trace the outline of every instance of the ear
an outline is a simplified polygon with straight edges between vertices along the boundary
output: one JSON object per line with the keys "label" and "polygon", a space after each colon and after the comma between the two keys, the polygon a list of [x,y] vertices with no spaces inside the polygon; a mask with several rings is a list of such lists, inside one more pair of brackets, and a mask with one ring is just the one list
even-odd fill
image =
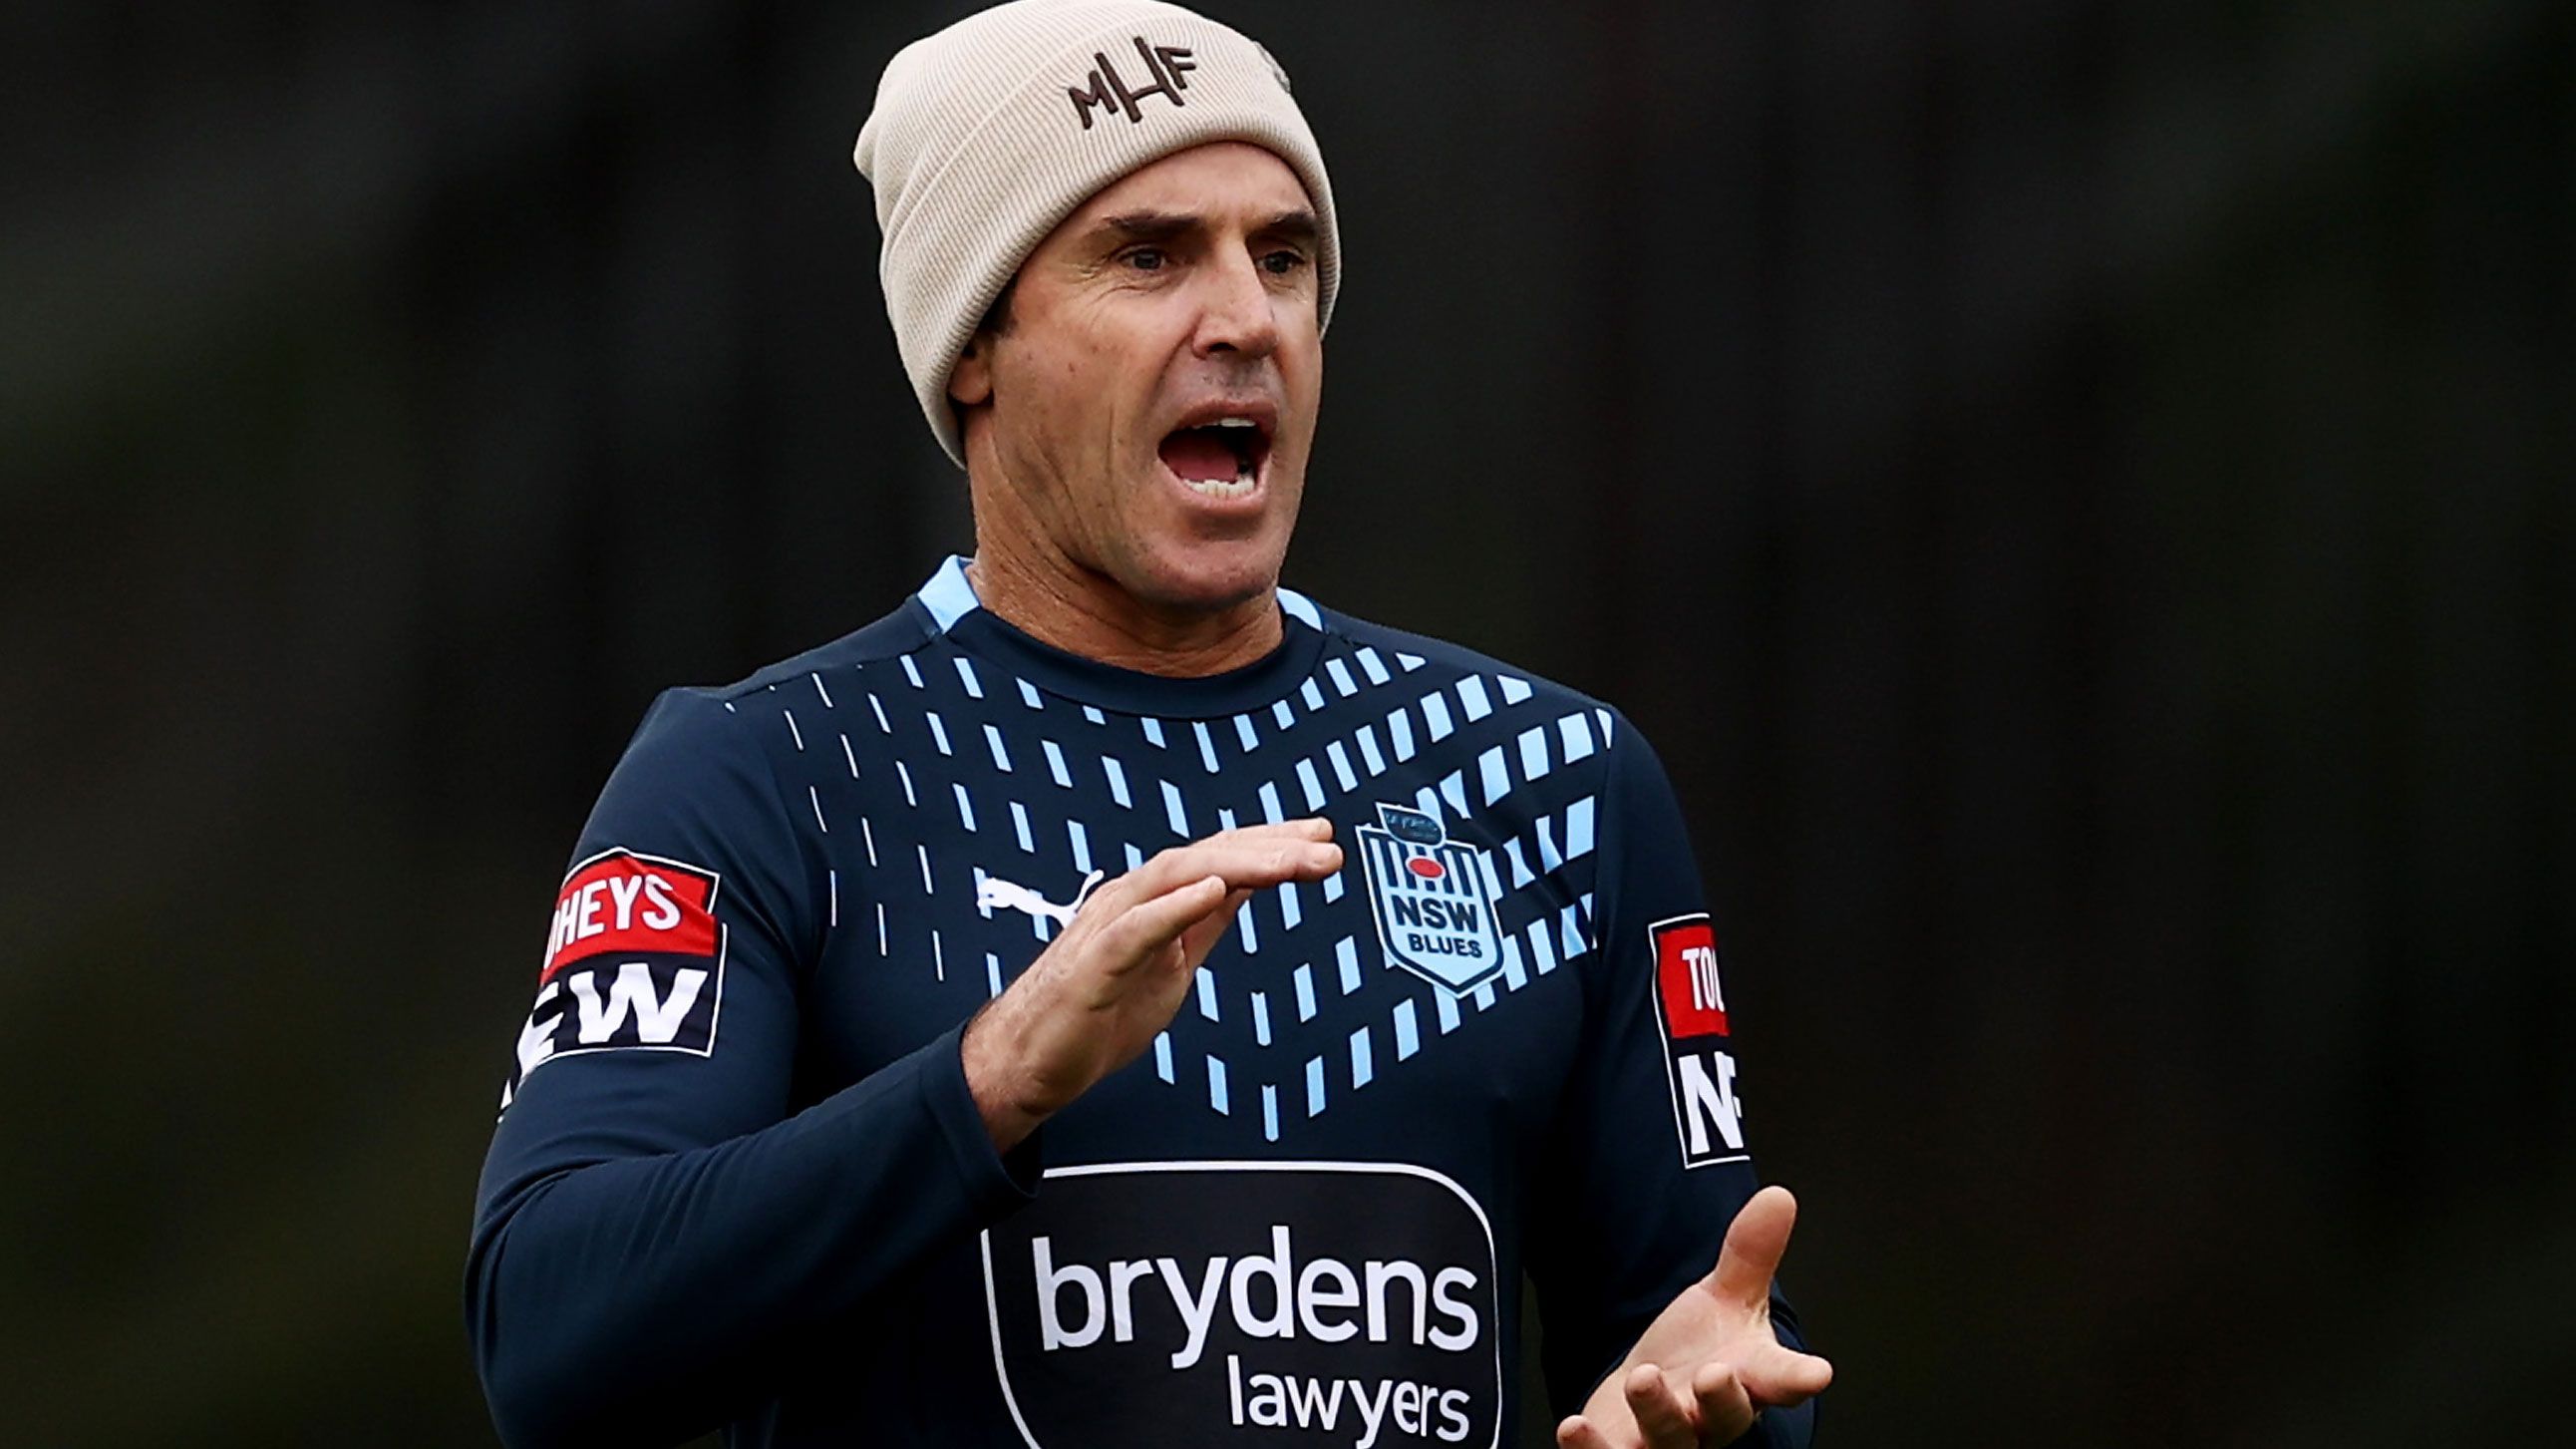
{"label": "ear", "polygon": [[961,407],[975,407],[990,401],[993,391],[989,354],[991,339],[989,334],[980,332],[969,340],[951,374],[947,387],[947,393],[952,402]]}

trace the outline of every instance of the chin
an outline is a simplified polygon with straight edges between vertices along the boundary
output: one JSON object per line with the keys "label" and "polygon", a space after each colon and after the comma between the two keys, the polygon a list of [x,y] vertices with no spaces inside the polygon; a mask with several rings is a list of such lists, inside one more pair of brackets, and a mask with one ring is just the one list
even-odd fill
{"label": "chin", "polygon": [[1173,541],[1137,560],[1137,577],[1126,582],[1131,592],[1151,604],[1170,609],[1215,613],[1260,597],[1276,586],[1284,559],[1284,547],[1262,538],[1216,541]]}

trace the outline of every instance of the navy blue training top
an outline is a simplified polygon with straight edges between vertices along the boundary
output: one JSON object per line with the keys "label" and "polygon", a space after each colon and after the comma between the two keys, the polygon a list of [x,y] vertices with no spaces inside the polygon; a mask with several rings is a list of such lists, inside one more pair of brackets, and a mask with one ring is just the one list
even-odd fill
{"label": "navy blue training top", "polygon": [[[1163,678],[1051,649],[981,609],[956,558],[893,615],[726,688],[668,691],[650,709],[579,838],[481,1182],[467,1281],[469,1328],[496,1422],[510,1446],[671,1444],[721,1426],[732,1445],[1435,1447],[1514,1443],[1521,1274],[1537,1285],[1551,1416],[1574,1410],[1659,1310],[1713,1263],[1727,1225],[1752,1190],[1716,946],[1682,820],[1655,754],[1617,711],[1459,648],[1343,617],[1283,589],[1284,643],[1260,662],[1209,678]],[[1093,880],[1225,827],[1312,815],[1333,821],[1344,869],[1249,899],[1153,1048],[1002,1155],[987,1138],[959,1064],[963,1022],[1036,958]],[[1805,1445],[1813,1409],[1765,1411],[1745,1443]],[[1773,1300],[1783,1341],[1804,1346],[1788,1308]]]}

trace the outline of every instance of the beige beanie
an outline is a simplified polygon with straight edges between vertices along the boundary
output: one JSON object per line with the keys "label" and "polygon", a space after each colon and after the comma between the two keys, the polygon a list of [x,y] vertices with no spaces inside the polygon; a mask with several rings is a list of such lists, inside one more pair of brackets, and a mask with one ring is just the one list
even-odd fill
{"label": "beige beanie", "polygon": [[1276,153],[1301,179],[1320,223],[1319,322],[1328,322],[1339,280],[1338,236],[1329,184],[1318,145],[1290,94],[1287,75],[1264,47],[1229,27],[1160,0],[1015,0],[976,13],[906,47],[888,64],[854,150],[855,164],[874,186],[883,241],[880,273],[901,357],[931,427],[952,459],[965,466],[962,440],[946,391],[954,365],[981,318],[1038,243],[1085,200],[1133,170],[1174,152],[1217,140],[1247,141]]}

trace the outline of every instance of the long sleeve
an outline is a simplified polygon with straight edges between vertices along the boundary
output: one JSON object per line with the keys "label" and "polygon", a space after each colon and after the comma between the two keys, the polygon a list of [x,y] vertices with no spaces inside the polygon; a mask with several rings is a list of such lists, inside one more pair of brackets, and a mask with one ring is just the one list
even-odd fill
{"label": "long sleeve", "polygon": [[802,1111],[789,1112],[801,989],[828,890],[824,863],[801,841],[768,761],[720,697],[677,690],[658,699],[607,785],[576,850],[481,1182],[466,1281],[467,1314],[480,1374],[504,1440],[516,1449],[581,1442],[678,1443],[758,1406],[812,1328],[848,1314],[938,1247],[960,1241],[1028,1199],[1035,1148],[995,1153],[964,1081],[957,1028]]}
{"label": "long sleeve", "polygon": [[[1662,765],[1635,727],[1616,717],[1605,788],[1604,846],[1593,916],[1598,947],[1587,965],[1584,1040],[1537,1198],[1531,1269],[1539,1293],[1548,1391],[1558,1413],[1573,1413],[1667,1304],[1714,1263],[1728,1225],[1758,1185],[1748,1151],[1716,941],[1687,832]],[[1766,1409],[1740,1444],[1789,1449],[1812,1441],[1813,1403],[1792,1410]],[[1781,1341],[1806,1347],[1795,1316],[1774,1285],[1771,1308]]]}

